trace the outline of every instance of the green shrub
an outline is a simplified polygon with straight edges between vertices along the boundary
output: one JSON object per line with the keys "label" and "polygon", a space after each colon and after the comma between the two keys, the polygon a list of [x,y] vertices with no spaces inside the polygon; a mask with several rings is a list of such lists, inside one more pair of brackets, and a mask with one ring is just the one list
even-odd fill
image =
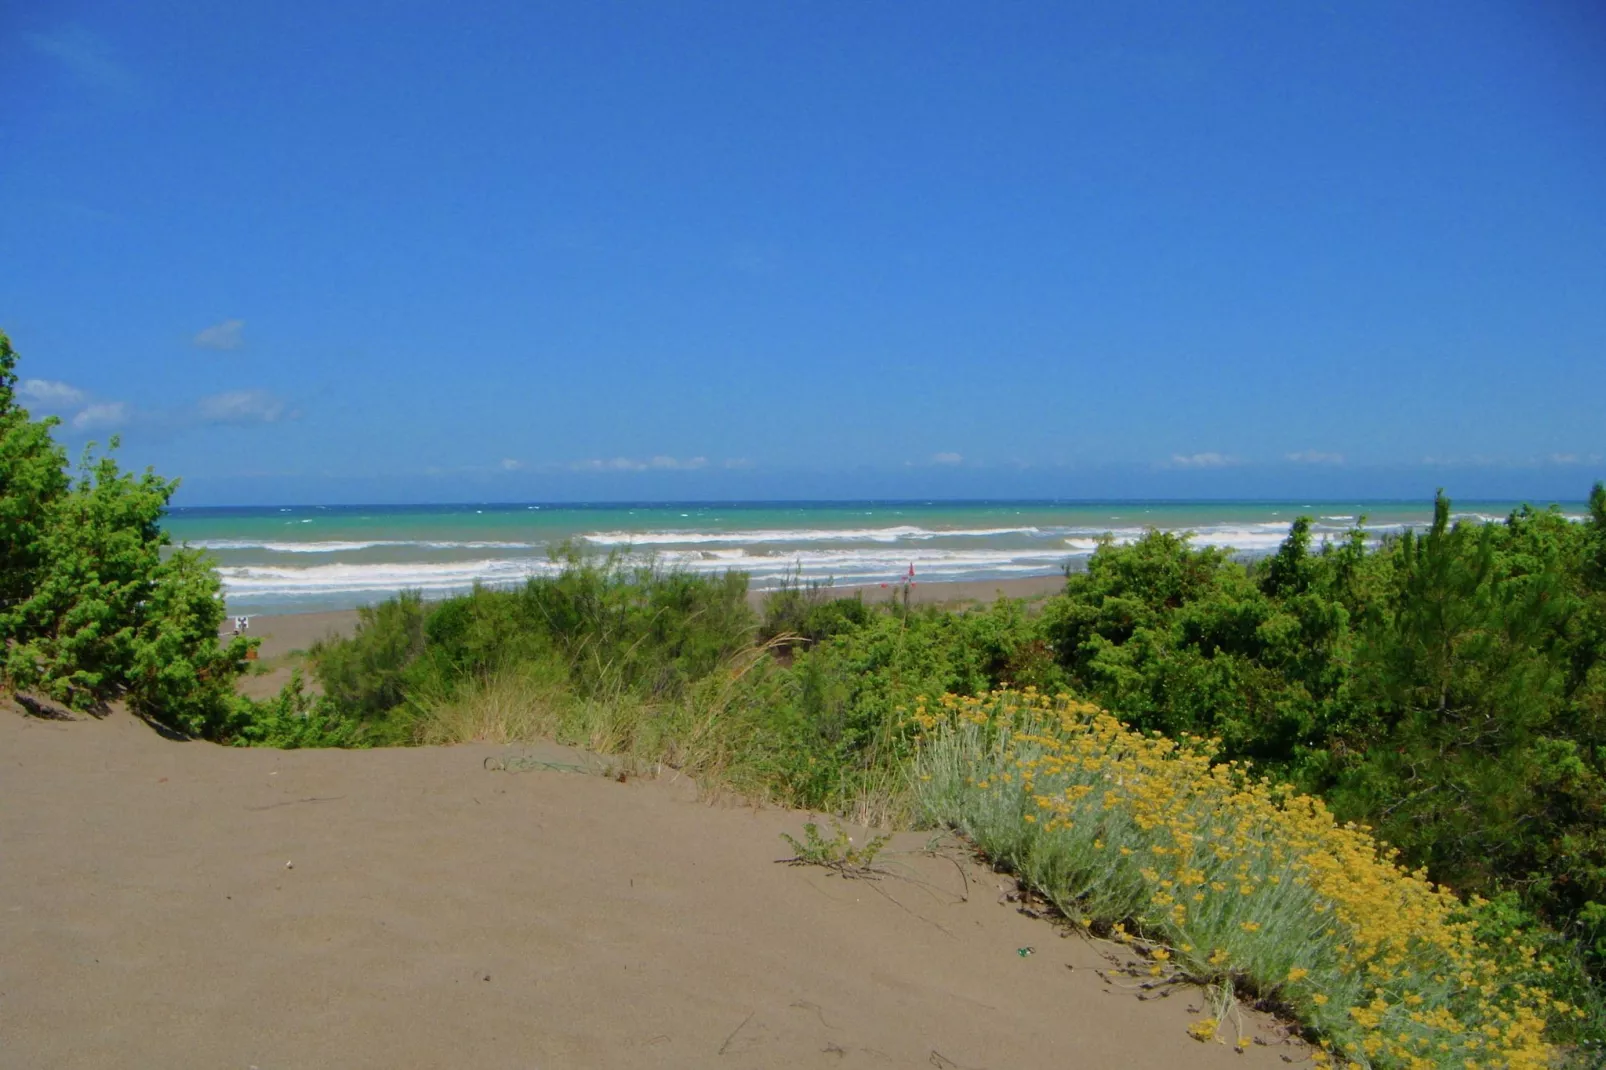
{"label": "green shrub", "polygon": [[1313,549],[1308,519],[1297,520],[1275,557],[1246,566],[1213,549],[1192,549],[1185,537],[1155,532],[1129,546],[1106,544],[1043,612],[1044,627],[1073,689],[1140,729],[1218,738],[1227,759],[1247,759],[1327,799],[1341,817],[1371,824],[1413,864],[1460,890],[1493,896],[1516,889],[1525,907],[1575,937],[1598,971],[1606,966],[1599,919],[1606,915],[1606,555],[1606,489],[1595,487],[1586,523],[1568,522],[1558,510],[1519,509],[1502,523],[1451,523],[1449,500],[1439,496],[1429,528],[1390,539],[1370,552],[1360,526],[1336,543]]}
{"label": "green shrub", "polygon": [[754,616],[746,603],[746,576],[706,576],[647,566],[626,567],[617,556],[594,562],[565,547],[558,552],[564,566],[556,575],[534,577],[512,592],[484,589],[426,606],[416,591],[362,609],[354,635],[323,640],[309,652],[323,692],[343,711],[360,720],[404,721],[428,708],[455,702],[464,690],[533,665],[562,665],[568,686],[583,697],[609,697],[625,692],[653,702],[671,700],[752,645]]}
{"label": "green shrub", "polygon": [[361,607],[355,633],[350,637],[338,637],[317,641],[308,653],[323,691],[346,715],[361,719],[381,717],[402,704],[407,693],[408,671],[426,649],[425,610],[420,592],[410,591],[374,606]]}
{"label": "green shrub", "polygon": [[113,458],[86,452],[76,481],[65,472],[63,453],[50,438],[53,420],[35,422],[15,401],[15,352],[0,333],[0,618],[0,675],[8,687],[33,691],[82,711],[125,696],[135,712],[186,734],[212,736],[230,730],[233,687],[252,642],[240,638],[220,648],[216,631],[224,613],[218,578],[205,557],[186,548],[164,555],[170,541],[158,524],[178,484],[147,471],[138,477],[121,471]]}
{"label": "green shrub", "polygon": [[792,572],[786,575],[778,587],[767,592],[764,597],[764,618],[758,634],[760,642],[784,650],[818,643],[833,636],[862,626],[868,622],[873,612],[860,596],[845,598],[830,598],[832,580],[802,580],[800,573]]}
{"label": "green shrub", "polygon": [[[368,734],[364,723],[347,715],[326,697],[309,695],[306,691],[301,673],[298,669],[278,695],[262,702],[239,696],[236,705],[238,730],[228,741],[239,746],[254,746],[286,749],[371,746],[377,741]],[[402,742],[382,739],[376,742]]]}
{"label": "green shrub", "polygon": [[8,640],[22,635],[22,622],[16,618],[20,607],[31,598],[43,566],[44,540],[54,506],[71,488],[65,453],[50,434],[55,418],[35,422],[15,401],[16,355],[4,333],[0,331],[0,651],[4,650]]}
{"label": "green shrub", "polygon": [[585,693],[605,692],[622,686],[655,696],[673,695],[751,645],[757,624],[746,599],[747,579],[745,573],[699,574],[649,564],[629,566],[616,554],[599,561],[585,557],[572,547],[560,547],[556,556],[565,565],[557,575],[531,578],[520,593],[521,615],[526,627],[543,633],[574,667],[574,684]]}
{"label": "green shrub", "polygon": [[232,730],[236,720],[235,681],[243,670],[250,642],[240,635],[221,645],[217,638],[225,614],[218,575],[204,556],[190,549],[181,549],[156,566],[152,588],[134,636],[128,671],[128,695],[135,712],[196,737],[218,739]]}

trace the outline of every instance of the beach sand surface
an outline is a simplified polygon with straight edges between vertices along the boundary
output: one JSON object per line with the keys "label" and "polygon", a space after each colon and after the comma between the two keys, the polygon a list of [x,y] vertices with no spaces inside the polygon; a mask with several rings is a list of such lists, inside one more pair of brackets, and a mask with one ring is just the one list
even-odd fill
{"label": "beach sand surface", "polygon": [[0,706],[0,1066],[21,1068],[608,1067],[1270,1067],[1305,1054],[1255,1015],[1245,1020],[1270,1045],[1239,1055],[1185,1035],[1204,1002],[1194,989],[1144,1003],[1099,978],[1104,946],[1024,916],[999,898],[1006,879],[961,858],[925,855],[926,834],[901,834],[886,857],[890,874],[879,881],[848,880],[818,868],[777,865],[804,815],[705,803],[684,780],[611,780],[594,759],[552,746],[512,752],[591,771],[486,769],[511,752],[493,746],[281,752],[168,741],[126,714],[62,721],[32,718]]}

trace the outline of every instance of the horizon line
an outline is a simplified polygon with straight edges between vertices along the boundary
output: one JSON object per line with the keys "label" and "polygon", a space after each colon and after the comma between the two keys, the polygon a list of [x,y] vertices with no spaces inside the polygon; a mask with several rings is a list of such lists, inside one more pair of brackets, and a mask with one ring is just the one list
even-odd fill
{"label": "horizon line", "polygon": [[[1217,496],[1175,497],[1154,496],[1146,497],[1039,497],[791,498],[755,498],[486,500],[466,499],[414,502],[285,503],[281,502],[168,506],[167,513],[241,509],[423,509],[471,507],[485,508],[606,508],[804,506],[1052,505],[1168,505],[1207,504],[1288,505],[1297,503],[1370,505],[1431,504],[1434,498],[1425,496],[1395,497],[1273,497]],[[1527,499],[1513,496],[1477,497],[1450,496],[1451,502],[1527,505],[1588,505],[1588,498]]]}

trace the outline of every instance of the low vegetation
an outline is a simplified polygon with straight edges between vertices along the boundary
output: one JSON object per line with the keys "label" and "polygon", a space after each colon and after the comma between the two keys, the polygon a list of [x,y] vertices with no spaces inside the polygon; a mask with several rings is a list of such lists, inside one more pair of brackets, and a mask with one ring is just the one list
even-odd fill
{"label": "low vegetation", "polygon": [[[1514,950],[1478,931],[1479,900],[1469,904],[1398,863],[1363,827],[1338,823],[1321,801],[1255,775],[1247,764],[1215,763],[1207,741],[1138,733],[1090,705],[1027,691],[953,700],[915,715],[925,736],[913,768],[921,814],[960,831],[1066,913],[1109,932],[1141,934],[1153,977],[1177,977],[1251,995],[1296,1016],[1324,1047],[1357,1062],[1404,1066],[1547,1066],[1551,1052],[1543,1037],[1548,1020],[1587,1015],[1549,993],[1549,965],[1528,943]],[[1219,1020],[1207,1019],[1193,1030],[1202,1039],[1214,1039]]]}
{"label": "low vegetation", "polygon": [[821,832],[817,822],[809,821],[804,826],[804,838],[800,840],[787,834],[781,836],[794,851],[793,856],[779,861],[793,865],[810,865],[829,869],[843,876],[874,878],[882,872],[876,868],[876,858],[890,841],[890,837],[883,835],[869,837],[863,844],[857,844],[840,822],[834,822],[834,833],[829,839]]}

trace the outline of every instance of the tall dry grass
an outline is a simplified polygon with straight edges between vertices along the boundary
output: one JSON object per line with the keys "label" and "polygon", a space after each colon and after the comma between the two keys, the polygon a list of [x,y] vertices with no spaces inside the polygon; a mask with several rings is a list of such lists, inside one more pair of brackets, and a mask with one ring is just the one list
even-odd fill
{"label": "tall dry grass", "polygon": [[[771,647],[783,638],[742,653],[680,694],[655,699],[610,678],[605,664],[587,689],[575,688],[566,668],[557,663],[523,662],[462,682],[448,694],[411,698],[415,742],[436,745],[481,742],[512,744],[551,740],[624,761],[633,770],[644,774],[669,769],[696,779],[709,797],[733,793],[749,801],[812,809],[819,800],[808,797],[807,774],[827,757],[777,723],[776,711],[764,689],[750,689],[749,673],[771,670]],[[848,781],[849,789],[831,807],[860,824],[905,828],[915,816],[905,767],[885,756],[893,753],[889,742],[873,749]]]}
{"label": "tall dry grass", "polygon": [[583,693],[572,686],[563,672],[535,663],[524,663],[476,678],[459,686],[450,696],[416,701],[415,738],[421,745],[484,742],[509,744],[550,740],[623,760],[640,773],[669,768],[706,782],[708,789],[730,788],[760,799],[785,797],[764,775],[764,763],[753,753],[756,728],[731,699],[735,676],[729,671],[683,695],[655,702],[624,686],[594,686]]}

